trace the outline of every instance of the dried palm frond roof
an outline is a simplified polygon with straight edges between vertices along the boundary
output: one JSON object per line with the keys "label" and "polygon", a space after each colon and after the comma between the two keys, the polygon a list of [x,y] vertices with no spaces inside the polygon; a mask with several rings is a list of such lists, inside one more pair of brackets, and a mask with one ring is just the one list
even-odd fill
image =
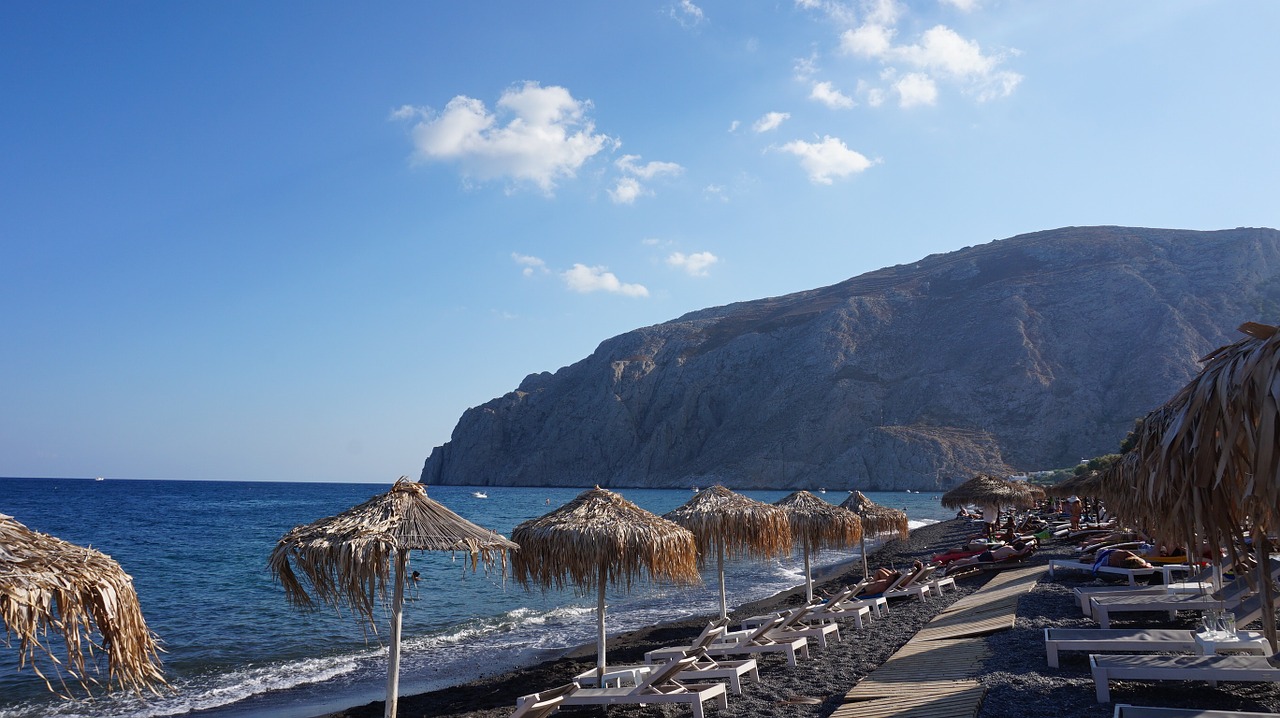
{"label": "dried palm frond roof", "polygon": [[513,573],[522,585],[561,589],[568,586],[584,589],[598,585],[602,577],[615,586],[630,587],[634,580],[644,574],[655,580],[687,584],[699,583],[696,540],[692,531],[643,509],[613,492],[597,487],[586,491],[565,505],[541,517],[524,522],[513,530],[512,537],[521,547],[512,560]]}
{"label": "dried palm frond roof", "polygon": [[1102,473],[1097,471],[1090,471],[1078,475],[1074,475],[1062,481],[1047,488],[1046,493],[1058,497],[1067,497],[1075,495],[1086,496],[1097,496],[1102,486]]}
{"label": "dried palm frond roof", "polygon": [[1025,484],[1012,482],[985,474],[979,474],[945,493],[941,499],[942,506],[949,508],[961,508],[970,504],[982,505],[1027,506],[1031,504],[1031,495]]}
{"label": "dried palm frond roof", "polygon": [[784,509],[738,494],[720,485],[716,485],[699,492],[683,505],[662,516],[692,531],[696,539],[700,562],[716,552],[708,550],[718,542],[731,558],[745,555],[762,558],[781,554],[789,549],[792,541],[790,523],[787,513]]}
{"label": "dried palm frond roof", "polygon": [[[86,673],[85,658],[100,649],[106,652],[108,663],[107,688],[156,691],[156,686],[167,685],[161,668],[157,637],[147,628],[131,577],[108,555],[30,529],[10,516],[0,514],[0,618],[5,629],[7,645],[17,636],[20,668],[29,663],[50,690],[71,697],[57,664],[63,660],[73,680],[91,693],[91,685],[102,683]],[[55,688],[36,663],[41,656],[52,661],[61,690]],[[50,630],[61,634],[64,651],[57,657],[54,647],[41,642]],[[101,644],[95,643],[94,633],[101,637]]]}
{"label": "dried palm frond roof", "polygon": [[774,503],[775,505],[786,509],[790,520],[793,537],[804,542],[809,549],[839,548],[851,545],[862,537],[862,524],[857,515],[847,509],[829,503],[801,489]]}
{"label": "dried palm frond roof", "polygon": [[907,514],[903,511],[875,503],[859,491],[855,491],[839,505],[853,512],[860,518],[863,530],[869,532],[877,534],[881,533],[896,532],[904,539],[909,536],[909,524]]}
{"label": "dried palm frond roof", "polygon": [[1249,322],[1238,328],[1248,337],[1216,350],[1200,360],[1206,364],[1200,373],[1164,405],[1145,418],[1132,451],[1136,458],[1125,457],[1115,473],[1131,481],[1134,491],[1134,509],[1160,524],[1150,527],[1162,537],[1196,535],[1222,546],[1240,545],[1252,527],[1273,530],[1280,526],[1280,388],[1280,334],[1277,327]]}
{"label": "dried palm frond roof", "polygon": [[[345,604],[373,625],[375,597],[384,594],[391,577],[391,557],[398,551],[431,550],[467,553],[474,571],[481,561],[487,568],[499,562],[505,572],[507,550],[518,549],[518,545],[492,531],[469,522],[427,496],[425,487],[402,476],[389,491],[339,514],[291,530],[281,538],[267,561],[273,577],[281,583],[291,604],[305,608],[314,608],[314,598],[335,608]],[[312,586],[309,594],[298,573]]]}

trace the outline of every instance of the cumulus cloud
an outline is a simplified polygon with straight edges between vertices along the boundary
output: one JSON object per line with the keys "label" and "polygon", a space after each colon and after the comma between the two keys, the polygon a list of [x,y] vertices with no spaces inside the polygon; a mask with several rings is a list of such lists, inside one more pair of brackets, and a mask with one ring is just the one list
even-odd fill
{"label": "cumulus cloud", "polygon": [[671,7],[669,11],[671,17],[683,27],[687,29],[698,26],[704,21],[705,17],[703,10],[698,6],[689,0],[681,0]]}
{"label": "cumulus cloud", "polygon": [[675,176],[681,174],[685,169],[677,163],[655,161],[641,164],[639,155],[624,155],[614,163],[623,175],[608,193],[614,202],[620,204],[633,204],[638,197],[654,193],[641,184],[641,180],[648,181],[665,176]]}
{"label": "cumulus cloud", "polygon": [[933,80],[927,75],[919,73],[909,73],[901,78],[894,84],[894,89],[899,93],[899,105],[904,108],[908,108],[918,105],[936,105],[938,90]]}
{"label": "cumulus cloud", "polygon": [[522,274],[527,277],[532,276],[535,272],[550,273],[545,261],[537,257],[513,252],[511,256],[514,262],[523,267]]}
{"label": "cumulus cloud", "polygon": [[719,261],[719,258],[710,252],[703,251],[687,255],[680,252],[674,252],[666,258],[666,262],[671,266],[681,269],[691,276],[709,276],[708,268]]}
{"label": "cumulus cloud", "polygon": [[848,109],[855,106],[854,100],[833,87],[831,82],[823,81],[813,85],[810,97],[832,109]]}
{"label": "cumulus cloud", "polygon": [[782,146],[780,150],[797,156],[812,183],[830,185],[837,178],[843,178],[867,170],[873,163],[863,155],[848,148],[842,140],[829,136],[825,136],[821,142],[813,143],[797,140]]}
{"label": "cumulus cloud", "polygon": [[650,296],[647,288],[639,284],[622,283],[612,272],[607,271],[607,267],[597,266],[590,267],[576,262],[571,269],[564,271],[560,275],[565,282],[569,289],[582,293],[590,293],[600,291],[620,294],[633,297],[645,297]]}
{"label": "cumulus cloud", "polygon": [[623,177],[618,179],[614,187],[608,191],[609,196],[615,204],[633,204],[640,197],[646,195],[652,195],[652,192],[643,187],[637,179],[633,177]]}
{"label": "cumulus cloud", "polygon": [[526,82],[503,93],[492,113],[482,101],[461,95],[454,97],[440,113],[406,105],[392,112],[392,117],[399,119],[420,119],[411,132],[417,159],[424,162],[453,162],[468,179],[489,180],[505,178],[520,182],[530,182],[550,195],[558,181],[574,177],[583,164],[616,140],[595,132],[594,123],[585,115],[591,103],[575,100],[567,89],[557,86],[542,87],[536,82]]}
{"label": "cumulus cloud", "polygon": [[[1022,75],[1001,67],[1007,58],[1005,53],[985,54],[978,42],[966,38],[947,26],[939,24],[927,29],[913,42],[897,42],[897,24],[906,8],[893,0],[876,0],[859,25],[843,32],[840,39],[841,48],[846,54],[879,61],[894,70],[903,65],[920,76],[909,81],[908,92],[926,88],[922,78],[927,78],[932,84],[936,102],[938,79],[956,84],[963,92],[984,101],[1010,95],[1022,80]],[[905,103],[925,104],[923,94],[902,94],[902,87],[895,87]],[[952,5],[967,12],[977,9],[978,3],[974,0],[950,0]]]}
{"label": "cumulus cloud", "polygon": [[763,133],[777,129],[781,124],[790,118],[790,113],[778,112],[768,112],[753,124],[753,130],[757,133]]}

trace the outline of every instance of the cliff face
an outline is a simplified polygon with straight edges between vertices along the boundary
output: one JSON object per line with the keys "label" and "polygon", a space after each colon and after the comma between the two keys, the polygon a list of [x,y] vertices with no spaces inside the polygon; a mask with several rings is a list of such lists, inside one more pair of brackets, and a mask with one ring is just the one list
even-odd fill
{"label": "cliff face", "polygon": [[1239,337],[1234,328],[1245,320],[1280,321],[1280,231],[1242,228],[1215,232],[1093,227],[1067,228],[1025,235],[882,269],[821,289],[704,310],[607,340],[589,357],[556,372],[529,375],[515,391],[464,412],[448,443],[430,452],[421,479],[430,484],[680,487],[721,482],[732,488],[946,489],[980,471],[992,473],[1070,466],[1082,458],[1115,451],[1133,421],[1159,405],[1198,372],[1197,358]]}

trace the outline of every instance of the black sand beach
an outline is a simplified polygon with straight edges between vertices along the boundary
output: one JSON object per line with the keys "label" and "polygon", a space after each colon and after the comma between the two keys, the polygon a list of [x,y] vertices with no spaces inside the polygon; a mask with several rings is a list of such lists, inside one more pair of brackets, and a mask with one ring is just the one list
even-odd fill
{"label": "black sand beach", "polygon": [[[1087,572],[1059,572],[1052,580],[1046,577],[1019,602],[1016,627],[986,637],[992,652],[979,679],[988,688],[978,718],[1027,718],[1033,716],[1100,718],[1112,715],[1113,704],[1097,704],[1085,653],[1063,653],[1060,668],[1047,668],[1042,633],[1049,626],[1096,627],[1073,603],[1070,590],[1078,585],[1102,583]],[[861,632],[850,623],[841,626],[842,640],[822,649],[810,643],[811,659],[791,668],[780,655],[759,659],[761,684],[747,684],[743,695],[730,695],[728,711],[707,704],[708,716],[736,718],[782,715],[825,717],[842,704],[845,693],[886,660],[944,608],[983,585],[991,574],[977,573],[956,579],[958,590],[923,602],[912,599],[895,600],[887,618],[871,620]],[[467,685],[399,699],[399,715],[409,718],[500,718],[511,714],[518,696],[557,686],[594,665],[594,646],[585,646],[555,660],[505,674],[481,677]],[[1221,683],[1215,689],[1202,682],[1112,683],[1112,700],[1131,704],[1280,712],[1280,689],[1271,684]],[[891,540],[872,556],[869,564],[901,567],[954,546],[976,529],[965,520],[953,520],[916,529],[907,540]],[[642,662],[645,650],[685,643],[697,634],[709,616],[652,627],[609,638],[610,663]],[[735,620],[803,603],[803,589],[796,589],[741,607],[731,615]],[[686,706],[620,706],[609,708],[609,716],[689,716]],[[830,590],[856,581],[861,575],[861,562],[836,569],[818,583],[818,590]],[[1029,560],[1030,565],[1073,555],[1071,546],[1050,541]],[[372,718],[383,715],[382,701],[331,714],[325,718]],[[561,710],[562,715],[601,715],[601,708],[574,708]],[[1179,613],[1180,626],[1190,628],[1198,616]],[[1157,625],[1134,621],[1123,625]]]}

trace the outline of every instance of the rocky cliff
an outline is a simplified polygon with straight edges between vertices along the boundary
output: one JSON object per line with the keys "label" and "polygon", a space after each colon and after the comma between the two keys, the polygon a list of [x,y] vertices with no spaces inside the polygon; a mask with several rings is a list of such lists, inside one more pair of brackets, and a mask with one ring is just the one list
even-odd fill
{"label": "rocky cliff", "polygon": [[721,482],[732,488],[811,488],[942,491],[976,473],[1060,467],[1115,450],[1135,419],[1161,404],[1198,371],[1198,357],[1238,337],[1234,328],[1246,320],[1280,322],[1280,231],[1248,228],[1210,232],[1110,227],[1058,229],[1006,239],[868,273],[822,289],[704,310],[605,340],[591,356],[556,372],[529,375],[515,391],[464,412],[448,443],[431,451],[421,478],[431,484],[677,487]]}

